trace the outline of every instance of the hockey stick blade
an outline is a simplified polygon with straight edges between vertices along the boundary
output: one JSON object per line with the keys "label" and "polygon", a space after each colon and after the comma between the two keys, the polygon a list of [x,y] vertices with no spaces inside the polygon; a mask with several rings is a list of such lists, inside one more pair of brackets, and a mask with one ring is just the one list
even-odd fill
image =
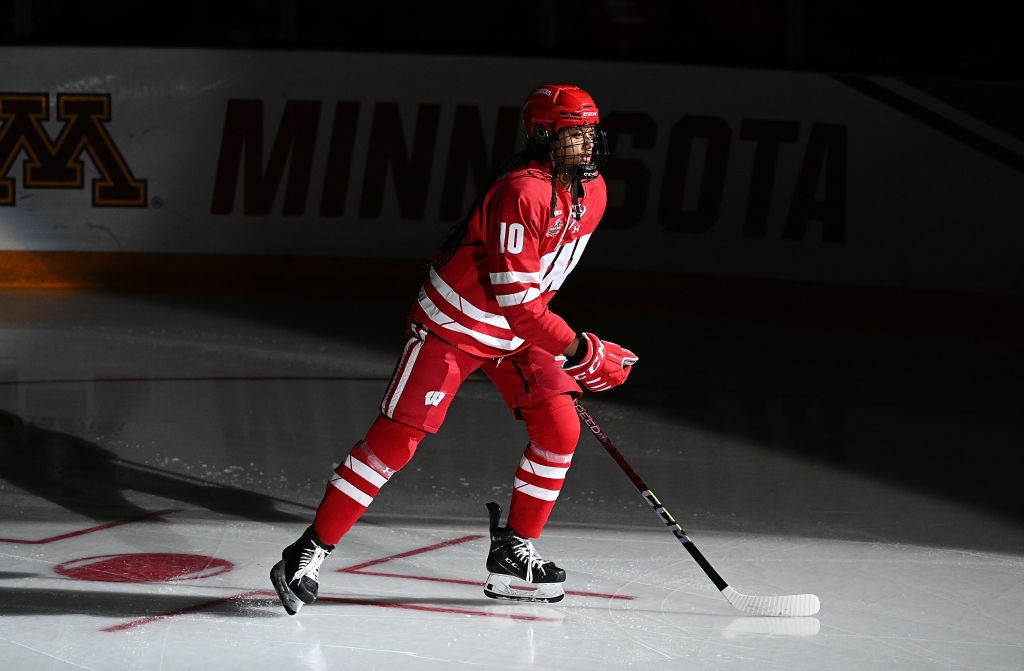
{"label": "hockey stick blade", "polygon": [[770,596],[752,596],[739,593],[730,586],[726,586],[721,592],[729,602],[736,610],[751,615],[781,617],[808,617],[817,614],[820,609],[820,600],[815,594],[805,594]]}
{"label": "hockey stick blade", "polygon": [[680,542],[733,607],[739,611],[751,615],[781,617],[805,617],[815,615],[820,610],[820,600],[815,594],[805,594],[770,596],[751,596],[742,594],[731,588],[711,565],[676,521],[627,461],[578,400],[574,399],[576,410],[581,419],[640,492],[644,499]]}

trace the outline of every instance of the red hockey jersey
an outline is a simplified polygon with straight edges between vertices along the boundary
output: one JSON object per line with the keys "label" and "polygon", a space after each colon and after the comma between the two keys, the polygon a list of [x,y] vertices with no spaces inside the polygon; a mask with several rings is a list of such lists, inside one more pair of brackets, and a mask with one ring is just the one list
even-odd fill
{"label": "red hockey jersey", "polygon": [[435,259],[409,317],[443,339],[469,353],[486,357],[501,357],[532,344],[559,356],[577,333],[546,306],[580,258],[605,209],[607,198],[606,186],[601,176],[583,185],[583,197],[577,204],[562,186],[556,186],[556,205],[552,211],[551,174],[543,163],[532,162],[509,173],[492,186],[470,220],[467,232],[449,260]]}

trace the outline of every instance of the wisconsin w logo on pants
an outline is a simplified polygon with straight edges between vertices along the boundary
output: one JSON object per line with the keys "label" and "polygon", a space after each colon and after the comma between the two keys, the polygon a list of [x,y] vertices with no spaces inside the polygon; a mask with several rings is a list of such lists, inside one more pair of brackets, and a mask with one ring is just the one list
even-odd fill
{"label": "wisconsin w logo on pants", "polygon": [[56,94],[57,117],[64,125],[56,140],[52,140],[41,123],[50,119],[49,94],[0,94],[0,206],[15,206],[15,180],[8,177],[19,154],[24,151],[27,156],[23,174],[25,188],[84,188],[83,152],[88,154],[100,176],[92,181],[92,202],[93,206],[145,207],[147,199],[147,181],[135,178],[105,127],[111,116],[110,94]]}
{"label": "wisconsin w logo on pants", "polygon": [[430,391],[425,394],[425,400],[424,405],[433,406],[439,406],[441,402],[444,398],[446,394],[445,392],[437,391]]}

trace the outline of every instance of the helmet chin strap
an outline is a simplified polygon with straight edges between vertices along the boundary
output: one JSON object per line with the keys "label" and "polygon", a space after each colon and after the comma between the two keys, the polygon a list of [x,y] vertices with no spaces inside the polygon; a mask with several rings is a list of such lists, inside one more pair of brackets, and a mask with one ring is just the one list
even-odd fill
{"label": "helmet chin strap", "polygon": [[573,215],[578,222],[581,215],[578,207],[581,196],[583,183],[594,179],[598,173],[598,167],[594,162],[569,164],[561,163],[554,157],[554,147],[548,145],[549,161],[552,167],[552,183],[551,214],[554,218],[557,206],[556,185],[560,183],[570,194],[574,203]]}
{"label": "helmet chin strap", "polygon": [[593,179],[597,173],[597,167],[591,163],[570,165],[555,163],[552,172],[552,181],[551,216],[555,216],[557,203],[556,194],[556,184],[560,183],[559,176],[564,175],[568,176],[568,182],[564,187],[571,196],[573,204],[572,216],[579,222],[581,215],[579,204],[582,197],[582,183]]}

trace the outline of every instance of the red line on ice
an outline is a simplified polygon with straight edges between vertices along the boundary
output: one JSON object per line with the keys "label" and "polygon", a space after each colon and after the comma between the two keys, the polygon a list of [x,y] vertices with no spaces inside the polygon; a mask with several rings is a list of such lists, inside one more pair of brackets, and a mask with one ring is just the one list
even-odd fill
{"label": "red line on ice", "polygon": [[[481,538],[481,535],[469,535],[422,548],[388,556],[346,568],[338,569],[339,572],[343,572],[380,577],[394,578],[477,586],[482,584],[478,581],[388,573],[367,571],[363,569],[397,559],[403,558]],[[565,593],[577,596],[611,599],[632,600],[633,596],[565,590]]]}
{"label": "red line on ice", "polygon": [[256,590],[228,597],[216,599],[166,613],[158,615],[145,617],[102,629],[101,631],[110,632],[122,631],[130,629],[156,621],[184,614],[195,612],[240,599],[258,595],[262,596],[277,595],[270,592]]}
{"label": "red line on ice", "polygon": [[125,520],[116,521],[43,539],[18,539],[0,538],[0,542],[20,544],[46,544],[99,531],[172,513],[180,512],[180,509],[166,509],[145,514],[141,516]]}
{"label": "red line on ice", "polygon": [[401,553],[396,554],[338,570],[340,572],[361,572],[361,569],[394,560],[420,554],[442,548],[448,547],[484,537],[480,535],[470,535]]}
{"label": "red line on ice", "polygon": [[[562,619],[524,614],[491,612],[483,610],[409,604],[393,601],[380,601],[322,595],[316,600],[324,602],[422,611],[430,612],[504,618],[516,620],[546,622],[560,622]],[[484,536],[470,535],[373,560],[338,570],[344,572],[374,576],[432,581],[479,586],[480,582],[474,581],[362,571],[362,569],[398,559],[416,555],[478,539]],[[277,597],[275,592],[255,590],[227,597],[212,600],[166,613],[137,619],[102,629],[107,632],[125,631],[157,621],[204,610],[242,599],[255,596]],[[633,599],[629,596],[567,591],[567,594],[615,599]]]}
{"label": "red line on ice", "polygon": [[[445,578],[387,573],[379,572],[357,571],[344,571],[361,575],[416,580],[457,584],[475,586],[482,586],[481,581],[464,580]],[[569,590],[565,590],[566,594],[585,597],[589,597],[624,600],[633,600],[634,596],[601,593]],[[519,589],[532,589],[525,586],[517,587]]]}

